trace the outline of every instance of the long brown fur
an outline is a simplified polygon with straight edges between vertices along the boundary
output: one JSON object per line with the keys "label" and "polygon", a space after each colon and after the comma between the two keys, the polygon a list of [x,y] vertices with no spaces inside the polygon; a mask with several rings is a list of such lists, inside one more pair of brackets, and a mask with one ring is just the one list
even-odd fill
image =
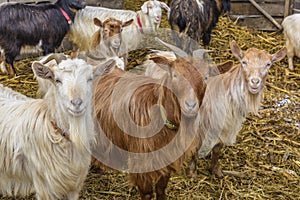
{"label": "long brown fur", "polygon": [[[175,147],[170,151],[166,151],[151,159],[142,162],[132,157],[128,157],[128,166],[122,167],[131,171],[138,171],[139,168],[146,169],[151,169],[151,166],[160,165],[170,158],[174,158],[184,147],[185,151],[178,159],[167,166],[157,170],[144,173],[130,173],[129,178],[131,183],[139,188],[142,199],[152,199],[153,185],[156,185],[157,199],[166,199],[164,192],[167,185],[171,172],[177,172],[183,164],[196,150],[198,140],[195,136],[195,124],[196,116],[188,117],[183,114],[178,100],[173,92],[167,88],[171,88],[169,75],[160,80],[148,77],[131,74],[115,68],[112,72],[96,80],[94,84],[94,110],[97,127],[97,139],[98,143],[95,150],[98,154],[102,154],[105,159],[115,158],[115,156],[124,156],[121,151],[115,151],[112,144],[116,145],[126,151],[138,153],[150,153],[164,147],[174,140]],[[178,58],[171,67],[185,77],[192,86],[198,99],[200,105],[201,105],[206,86],[201,76],[192,65],[187,66],[181,65],[185,62]],[[172,130],[163,125],[163,121],[158,108],[154,106],[161,103],[165,110],[167,119],[171,121],[178,126],[178,130]],[[144,129],[143,136],[146,135],[146,138],[136,137],[125,133],[120,127],[125,127],[125,129],[134,132],[136,124]],[[151,136],[153,129],[147,129],[151,124],[157,126],[162,125],[160,129],[155,135]],[[124,113],[120,120],[115,121],[114,113],[119,115]],[[120,165],[116,159],[112,161],[116,166]],[[128,110],[130,115],[129,119],[125,114]],[[134,121],[134,126],[130,126],[130,120]],[[163,86],[160,82],[164,82],[168,87]],[[190,138],[193,138],[190,144],[187,144]],[[113,143],[106,143],[108,138]],[[138,87],[133,86],[138,85]]]}

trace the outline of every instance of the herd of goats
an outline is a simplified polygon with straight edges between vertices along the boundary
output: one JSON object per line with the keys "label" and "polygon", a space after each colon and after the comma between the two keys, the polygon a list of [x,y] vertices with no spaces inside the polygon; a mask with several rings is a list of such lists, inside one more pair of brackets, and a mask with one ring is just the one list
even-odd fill
{"label": "herd of goats", "polygon": [[[234,66],[233,61],[229,61],[215,65],[204,58],[207,50],[197,48],[201,40],[204,46],[208,46],[211,38],[211,31],[215,27],[220,15],[230,11],[230,0],[173,0],[169,8],[166,3],[155,0],[149,0],[143,4],[140,11],[120,10],[89,6],[82,0],[59,0],[55,3],[24,4],[20,3],[4,3],[0,5],[0,26],[1,68],[11,77],[15,76],[14,60],[26,46],[37,46],[45,56],[32,63],[32,70],[38,82],[41,98],[30,98],[0,84],[0,194],[6,196],[25,196],[34,192],[38,200],[50,200],[66,198],[70,200],[77,200],[91,164],[127,172],[130,183],[138,188],[142,200],[152,199],[156,192],[156,199],[162,200],[166,198],[165,190],[172,173],[179,172],[185,162],[189,162],[188,171],[193,177],[197,158],[206,156],[211,153],[211,172],[220,177],[224,176],[218,162],[221,149],[224,145],[233,145],[248,113],[258,113],[262,95],[268,72],[273,63],[278,62],[288,55],[289,69],[293,71],[293,55],[300,56],[300,41],[294,33],[300,29],[300,16],[295,14],[286,18],[283,23],[287,46],[273,54],[254,48],[242,50],[235,40],[230,42],[231,53],[241,62]],[[180,34],[174,34],[175,46],[155,37],[155,40],[172,51],[153,50],[143,65],[147,68],[144,75],[139,75],[126,71],[127,57],[128,52],[137,48],[145,33],[155,33],[159,28],[162,16],[162,9],[166,10],[171,28]],[[78,50],[70,55],[54,52],[66,36]],[[182,39],[181,35],[187,35],[190,39]]]}

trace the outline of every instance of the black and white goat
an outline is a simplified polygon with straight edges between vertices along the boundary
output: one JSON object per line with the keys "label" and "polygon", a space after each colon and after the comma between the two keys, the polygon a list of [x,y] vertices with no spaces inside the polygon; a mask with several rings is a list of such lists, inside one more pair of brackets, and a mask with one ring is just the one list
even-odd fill
{"label": "black and white goat", "polygon": [[20,3],[4,3],[0,5],[0,45],[4,53],[3,57],[6,63],[6,67],[10,77],[14,76],[16,72],[13,66],[14,59],[20,54],[21,47],[27,45],[34,46],[39,45],[41,48],[44,55],[49,53],[54,52],[55,48],[59,47],[62,41],[74,19],[77,10],[84,8],[87,4],[82,0],[59,0],[55,3],[44,3],[32,5]]}
{"label": "black and white goat", "polygon": [[183,1],[179,0],[173,0],[170,6],[171,11],[170,12],[169,22],[172,30],[182,33],[186,33],[189,38],[185,38],[188,40],[184,48],[181,39],[177,37],[176,39],[177,45],[189,53],[196,49],[202,37],[203,45],[205,46],[209,45],[211,38],[211,34],[212,30],[216,25],[218,21],[219,17],[222,13],[226,13],[230,11],[230,0],[187,0]]}

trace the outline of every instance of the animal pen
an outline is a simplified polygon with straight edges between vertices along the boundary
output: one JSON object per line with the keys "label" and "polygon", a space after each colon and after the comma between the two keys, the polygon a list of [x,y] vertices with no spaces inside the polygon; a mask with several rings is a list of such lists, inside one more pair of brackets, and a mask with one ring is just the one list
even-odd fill
{"label": "animal pen", "polygon": [[[249,114],[238,135],[236,144],[223,149],[220,159],[220,163],[225,177],[219,178],[211,175],[208,169],[210,161],[210,157],[199,159],[196,168],[198,177],[189,177],[183,168],[182,172],[171,177],[167,189],[167,199],[194,200],[207,200],[220,199],[224,200],[253,199],[263,200],[267,199],[286,200],[300,199],[300,69],[300,61],[294,58],[295,71],[289,71],[286,58],[272,66],[269,72],[258,115]],[[300,0],[231,0],[231,11],[228,16],[224,16],[220,18],[216,28],[212,33],[212,39],[208,48],[213,51],[210,56],[214,62],[219,63],[224,61],[233,60],[235,64],[239,63],[230,52],[229,41],[236,40],[243,50],[254,47],[274,53],[285,46],[285,39],[281,31],[281,23],[285,16],[295,13],[300,12]],[[139,199],[138,190],[130,185],[127,180],[126,173],[104,169],[100,170],[92,165],[80,195],[80,199],[131,200]],[[0,75],[0,83],[32,98],[37,98],[38,85],[31,69],[32,62],[38,58],[23,58],[14,64],[19,75],[13,78],[9,79],[7,75]],[[141,74],[146,70],[140,67],[151,50],[146,48],[149,41],[145,40],[142,48],[129,52],[127,69],[131,72]],[[90,0],[91,5],[123,8],[124,9],[138,10],[146,0],[118,0],[96,1]],[[36,197],[32,195],[25,198],[13,198],[0,195],[0,200],[32,200]],[[165,11],[160,28],[170,29]],[[162,40],[169,41],[168,36],[160,32],[159,36]],[[25,2],[39,2],[39,0],[25,0]]]}

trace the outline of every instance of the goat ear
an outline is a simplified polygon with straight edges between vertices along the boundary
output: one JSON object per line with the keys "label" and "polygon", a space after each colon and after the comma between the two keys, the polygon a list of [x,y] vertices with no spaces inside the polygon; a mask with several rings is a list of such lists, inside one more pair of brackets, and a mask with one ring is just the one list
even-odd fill
{"label": "goat ear", "polygon": [[221,74],[225,73],[230,70],[233,66],[234,62],[230,60],[225,62],[224,62],[217,65],[217,67],[220,73]]}
{"label": "goat ear", "polygon": [[96,18],[93,19],[95,25],[99,27],[103,27],[103,25],[100,19]]}
{"label": "goat ear", "polygon": [[38,77],[44,79],[54,80],[54,76],[53,72],[49,67],[45,66],[41,63],[37,61],[35,61],[34,63],[33,61],[32,67],[34,74]]}
{"label": "goat ear", "polygon": [[231,40],[230,47],[232,52],[234,56],[240,60],[243,58],[243,52],[234,39],[232,42]]}
{"label": "goat ear", "polygon": [[154,57],[150,57],[149,60],[151,60],[157,64],[158,66],[164,70],[169,72],[170,71],[170,67],[168,66],[170,66],[172,61],[171,61],[164,57],[160,56],[152,56]]}
{"label": "goat ear", "polygon": [[127,21],[122,23],[122,27],[125,27],[131,25],[134,20],[132,19],[131,19]]}
{"label": "goat ear", "polygon": [[111,59],[107,61],[106,62],[96,66],[95,68],[94,66],[94,73],[93,71],[94,76],[98,76],[107,74],[111,72],[114,68],[116,65],[116,61],[113,59]]}
{"label": "goat ear", "polygon": [[272,63],[277,62],[281,60],[285,57],[287,52],[287,48],[285,47],[283,48],[275,53],[276,54],[272,54]]}
{"label": "goat ear", "polygon": [[148,12],[148,1],[144,3],[141,7],[141,11],[145,14],[149,13]]}

